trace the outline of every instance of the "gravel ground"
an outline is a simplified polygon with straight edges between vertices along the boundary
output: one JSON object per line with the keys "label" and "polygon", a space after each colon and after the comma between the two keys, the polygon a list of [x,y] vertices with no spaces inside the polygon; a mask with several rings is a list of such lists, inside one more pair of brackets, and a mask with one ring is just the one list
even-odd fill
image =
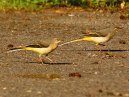
{"label": "gravel ground", "polygon": [[[123,14],[127,13],[127,11],[122,12],[122,11],[113,12],[100,10],[96,11],[90,11],[76,10],[68,11],[65,9],[48,10],[41,12],[30,12],[18,11],[0,12],[0,53],[0,97],[119,97],[117,96],[125,97],[129,97],[129,55],[128,51],[123,51],[129,49],[129,18],[120,18],[122,13]],[[83,41],[65,45],[57,48],[54,52],[50,53],[49,56],[54,62],[53,64],[41,64],[36,53],[26,51],[22,51],[11,53],[2,53],[7,51],[10,47],[14,47],[37,43],[48,42],[55,37],[60,39],[62,43],[75,39],[81,38],[85,35],[90,32],[102,33],[105,34],[114,32],[115,27],[117,29],[116,33],[112,40],[103,44],[106,46],[96,46],[95,43]]]}

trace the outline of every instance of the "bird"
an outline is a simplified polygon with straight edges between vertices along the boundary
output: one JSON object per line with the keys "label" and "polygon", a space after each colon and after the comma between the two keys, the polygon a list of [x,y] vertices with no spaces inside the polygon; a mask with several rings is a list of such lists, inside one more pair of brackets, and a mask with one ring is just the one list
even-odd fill
{"label": "bird", "polygon": [[45,44],[45,46],[41,44],[35,45],[29,45],[22,47],[12,48],[6,52],[9,53],[11,52],[23,50],[30,51],[37,53],[38,53],[40,59],[43,65],[42,55],[43,56],[49,60],[52,61],[51,59],[47,57],[48,54],[55,50],[58,46],[58,45],[61,41],[56,38],[55,37],[47,47]]}
{"label": "bird", "polygon": [[61,46],[71,43],[81,41],[86,41],[93,42],[97,45],[101,44],[102,43],[106,42],[113,38],[113,37],[115,33],[109,33],[105,36],[86,36],[82,38],[70,41],[59,45],[60,46]]}
{"label": "bird", "polygon": [[125,5],[125,1],[123,0],[124,1],[120,4],[120,8],[123,9],[124,9]]}

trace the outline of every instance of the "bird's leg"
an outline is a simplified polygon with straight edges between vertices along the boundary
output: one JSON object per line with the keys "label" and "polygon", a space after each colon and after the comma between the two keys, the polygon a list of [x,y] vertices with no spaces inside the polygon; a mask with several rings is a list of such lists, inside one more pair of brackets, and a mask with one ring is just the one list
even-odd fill
{"label": "bird's leg", "polygon": [[101,52],[101,51],[99,43],[96,44],[97,51]]}
{"label": "bird's leg", "polygon": [[104,44],[98,43],[96,45],[98,49],[97,50],[101,52],[103,50],[99,48],[101,47],[99,46],[106,46]]}
{"label": "bird's leg", "polygon": [[49,58],[50,57],[44,56],[50,61],[52,61],[50,63],[54,62]]}
{"label": "bird's leg", "polygon": [[42,55],[40,53],[39,58],[42,64],[44,64],[44,63],[42,59]]}
{"label": "bird's leg", "polygon": [[43,54],[41,58],[39,54],[40,59],[42,62],[43,63],[44,63],[42,59],[43,56],[43,59],[45,58],[49,60],[50,63],[54,63],[53,62],[50,58],[45,55],[44,56]]}
{"label": "bird's leg", "polygon": [[101,51],[100,44],[98,43],[96,45],[96,49],[98,50],[96,50],[98,53],[98,55],[101,55]]}

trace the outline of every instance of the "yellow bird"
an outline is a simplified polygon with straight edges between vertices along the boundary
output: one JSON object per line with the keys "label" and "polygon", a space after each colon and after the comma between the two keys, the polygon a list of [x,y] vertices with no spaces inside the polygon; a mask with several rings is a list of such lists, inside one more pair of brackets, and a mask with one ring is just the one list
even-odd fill
{"label": "yellow bird", "polygon": [[47,57],[48,54],[53,51],[59,46],[57,45],[61,42],[56,38],[55,38],[51,41],[50,45],[46,46],[40,44],[36,45],[30,45],[23,47],[13,48],[8,51],[7,52],[7,53],[21,50],[25,50],[35,52],[39,54],[39,57],[43,65],[42,56],[43,56],[50,60],[51,62],[52,60]]}
{"label": "yellow bird", "polygon": [[112,40],[112,38],[114,35],[114,33],[110,34],[112,33],[108,33],[107,35],[103,37],[103,36],[98,37],[100,36],[86,36],[80,39],[73,40],[62,44],[58,46],[63,46],[63,45],[75,42],[82,41],[87,41],[96,43],[96,45],[98,45],[105,42],[109,41],[111,38]]}
{"label": "yellow bird", "polygon": [[121,9],[124,9],[125,5],[125,1],[123,0],[123,1],[120,5]]}

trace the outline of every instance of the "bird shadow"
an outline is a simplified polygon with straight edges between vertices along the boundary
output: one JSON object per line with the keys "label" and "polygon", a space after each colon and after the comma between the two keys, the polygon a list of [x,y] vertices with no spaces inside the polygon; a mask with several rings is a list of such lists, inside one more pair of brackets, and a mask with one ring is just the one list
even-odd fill
{"label": "bird shadow", "polygon": [[95,51],[108,52],[124,52],[129,51],[129,50],[120,50],[110,49],[106,49],[100,50],[102,49],[98,50],[94,50],[96,49],[92,50],[84,50],[87,51]]}
{"label": "bird shadow", "polygon": [[65,64],[70,65],[74,63],[68,62],[51,62],[53,63],[47,62],[42,62],[44,63],[38,62],[30,62],[26,61],[25,63],[34,64],[38,64],[51,65],[67,65]]}
{"label": "bird shadow", "polygon": [[84,50],[61,50],[64,51],[85,51],[89,52],[87,51],[96,52],[101,52],[99,51],[104,52],[128,52],[129,50],[123,50],[111,49],[98,49],[100,50],[92,49],[86,49]]}

